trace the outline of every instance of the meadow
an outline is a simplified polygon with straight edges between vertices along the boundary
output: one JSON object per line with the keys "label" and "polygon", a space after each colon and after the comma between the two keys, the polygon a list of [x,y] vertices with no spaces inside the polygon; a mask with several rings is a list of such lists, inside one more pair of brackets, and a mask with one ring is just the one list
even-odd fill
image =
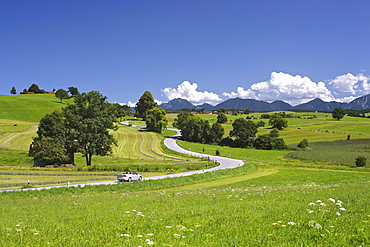
{"label": "meadow", "polygon": [[[306,169],[279,169],[268,176],[247,179],[254,172],[239,170],[239,174],[230,178],[218,179],[224,183],[203,182],[198,189],[196,185],[190,186],[181,186],[182,181],[190,178],[173,178],[174,188],[163,188],[169,181],[149,181],[111,186],[94,186],[90,188],[68,188],[52,191],[0,193],[1,200],[0,211],[1,227],[0,246],[181,246],[368,246],[370,242],[370,210],[368,206],[370,173]],[[150,187],[158,190],[139,191],[146,183],[150,183]],[[234,179],[240,177],[236,183]]]}
{"label": "meadow", "polygon": [[[370,119],[347,117],[340,121],[334,121],[328,113],[292,113],[297,117],[288,119],[289,127],[279,133],[293,150],[272,151],[224,147],[179,141],[180,145],[189,150],[215,155],[217,150],[223,156],[244,160],[245,165],[234,169],[200,174],[187,177],[99,186],[82,186],[38,191],[0,192],[0,215],[1,225],[0,246],[207,246],[370,246],[370,210],[368,206],[370,175],[368,167],[356,168],[350,162],[354,156],[362,154],[369,158]],[[28,144],[37,131],[37,123],[44,113],[63,106],[48,94],[41,106],[34,103],[25,103],[38,112],[32,120],[27,115],[27,110],[17,109],[14,115],[1,104],[0,131],[0,184],[4,189],[23,187],[27,180],[32,180],[31,186],[107,180],[114,180],[116,172],[130,169],[141,171],[143,177],[195,169],[210,165],[205,161],[174,153],[164,147],[162,139],[174,133],[166,129],[162,135],[146,132],[144,128],[122,126],[114,133],[118,141],[111,156],[93,156],[93,166],[87,168],[81,155],[76,154],[77,167],[47,168],[32,168],[32,160],[27,157]],[[252,121],[260,121],[260,112],[246,115],[229,116],[229,122],[223,125],[227,135],[235,118],[253,116]],[[310,146],[305,150],[297,150],[296,145],[304,138],[308,139]],[[216,121],[216,115],[199,115],[212,123]],[[349,164],[334,160],[345,155],[349,160]],[[271,129],[267,126],[259,129],[259,134],[268,133]],[[170,126],[177,114],[168,114]],[[352,140],[346,140],[349,134]]]}

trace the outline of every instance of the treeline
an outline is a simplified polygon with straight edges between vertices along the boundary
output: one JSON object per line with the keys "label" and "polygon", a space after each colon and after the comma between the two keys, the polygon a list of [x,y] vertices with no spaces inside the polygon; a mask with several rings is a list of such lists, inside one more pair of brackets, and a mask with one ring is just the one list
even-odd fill
{"label": "treeline", "polygon": [[201,119],[198,115],[190,114],[186,112],[181,112],[174,120],[173,126],[181,130],[182,139],[187,141],[208,144],[216,144],[224,146],[239,147],[243,148],[252,147],[259,149],[271,150],[272,149],[286,149],[287,147],[283,139],[279,137],[278,125],[280,130],[287,127],[287,121],[278,114],[274,114],[270,119],[269,124],[273,126],[273,128],[269,134],[260,135],[256,136],[258,132],[259,125],[250,120],[243,118],[237,118],[232,124],[233,129],[230,131],[229,136],[223,138],[224,133],[224,129],[219,122],[210,125],[208,121]]}

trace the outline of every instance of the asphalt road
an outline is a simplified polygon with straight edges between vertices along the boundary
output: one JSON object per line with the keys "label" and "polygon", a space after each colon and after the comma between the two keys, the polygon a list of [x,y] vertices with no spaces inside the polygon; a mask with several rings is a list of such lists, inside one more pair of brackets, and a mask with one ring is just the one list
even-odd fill
{"label": "asphalt road", "polygon": [[[234,159],[223,157],[197,153],[181,148],[176,142],[181,135],[179,130],[175,129],[169,129],[177,132],[177,134],[172,137],[166,138],[164,143],[168,148],[180,153],[188,154],[188,155],[206,158],[220,164],[219,166],[207,169],[180,173],[163,175],[148,177],[143,178],[143,180],[153,180],[178,177],[194,175],[195,174],[200,174],[206,172],[210,172],[224,169],[228,169],[235,168],[244,164],[245,163],[241,160]],[[96,182],[91,183],[71,184],[64,185],[43,187],[31,188],[20,189],[8,190],[4,190],[0,191],[0,192],[13,191],[31,191],[49,189],[55,188],[76,187],[80,186],[81,187],[87,186],[116,184],[120,182],[116,180],[112,181]],[[121,123],[128,125],[128,121],[126,121]],[[140,127],[138,126],[132,125],[135,127]]]}

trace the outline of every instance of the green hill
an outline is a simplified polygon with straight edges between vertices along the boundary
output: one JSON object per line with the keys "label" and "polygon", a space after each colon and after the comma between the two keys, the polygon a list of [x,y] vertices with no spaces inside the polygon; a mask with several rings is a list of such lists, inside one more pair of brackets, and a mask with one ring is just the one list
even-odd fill
{"label": "green hill", "polygon": [[45,114],[50,113],[57,109],[61,109],[63,107],[68,103],[72,103],[72,99],[68,100],[64,100],[61,104],[60,100],[56,98],[54,94],[26,94],[24,95],[14,95],[12,96],[0,95],[0,119],[5,119],[21,121],[32,122],[39,122],[40,120]]}

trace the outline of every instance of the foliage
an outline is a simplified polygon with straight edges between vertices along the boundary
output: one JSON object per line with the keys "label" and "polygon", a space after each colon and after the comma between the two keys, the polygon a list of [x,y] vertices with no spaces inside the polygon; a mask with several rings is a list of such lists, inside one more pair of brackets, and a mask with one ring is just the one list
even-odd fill
{"label": "foliage", "polygon": [[60,100],[62,104],[63,99],[68,99],[69,97],[69,95],[67,91],[63,89],[58,89],[55,93],[55,97],[59,99],[60,99]]}
{"label": "foliage", "polygon": [[67,142],[71,143],[75,141],[77,145],[82,147],[82,152],[86,160],[86,165],[91,166],[91,159],[93,155],[99,155],[103,156],[109,154],[111,151],[111,145],[116,143],[115,139],[109,132],[109,130],[117,130],[117,126],[114,125],[115,120],[114,110],[114,106],[107,102],[107,97],[103,96],[100,92],[94,91],[90,91],[92,92],[80,94],[74,97],[75,104],[69,105],[63,109],[65,120],[65,126],[68,131],[68,138]]}
{"label": "foliage", "polygon": [[305,148],[309,146],[309,144],[307,139],[303,139],[297,146],[299,148]]}
{"label": "foliage", "polygon": [[285,119],[279,114],[274,114],[270,117],[269,121],[269,125],[272,125],[272,128],[277,128],[279,130],[283,130],[283,129],[288,127],[288,121]]}
{"label": "foliage", "polygon": [[181,130],[182,138],[187,141],[205,143],[211,144],[212,143],[218,143],[221,139],[224,133],[223,127],[217,122],[210,126],[208,121],[202,119],[197,115],[190,114],[186,112],[181,112],[174,120],[173,126]]}
{"label": "foliage", "polygon": [[226,115],[225,114],[221,112],[221,113],[218,114],[217,118],[217,122],[221,124],[226,123],[228,119]]}
{"label": "foliage", "polygon": [[146,119],[146,117],[149,110],[159,106],[158,105],[154,100],[154,99],[152,95],[149,91],[145,91],[143,95],[141,96],[136,105],[135,110],[136,111],[135,116],[138,117],[143,118],[144,122]]}
{"label": "foliage", "polygon": [[345,113],[345,112],[341,107],[337,107],[333,110],[332,115],[332,117],[338,120],[342,119],[344,117]]}
{"label": "foliage", "polygon": [[287,147],[283,139],[282,138],[278,138],[278,134],[277,136],[276,133],[272,133],[272,135],[270,131],[270,134],[266,134],[260,135],[254,140],[254,147],[258,149],[269,150],[283,150],[287,148]]}
{"label": "foliage", "polygon": [[74,87],[70,86],[72,87],[68,87],[68,92],[73,96],[75,96],[79,94],[78,88]]}
{"label": "foliage", "polygon": [[40,138],[37,142],[33,143],[32,148],[30,148],[29,156],[33,157],[34,159],[47,165],[52,165],[56,164],[60,165],[68,160],[68,158],[66,154],[64,145],[54,139],[47,137],[42,137],[44,138]]}
{"label": "foliage", "polygon": [[367,160],[365,156],[361,155],[359,156],[355,159],[355,165],[358,167],[365,167],[366,165],[366,160]]}
{"label": "foliage", "polygon": [[161,133],[162,129],[165,128],[166,128],[168,121],[166,117],[165,118],[166,113],[164,110],[158,107],[155,107],[147,111],[146,120],[145,118],[147,128],[149,131],[153,131],[159,133]]}
{"label": "foliage", "polygon": [[17,94],[16,88],[13,86],[10,92],[10,93],[14,95]]}
{"label": "foliage", "polygon": [[45,93],[45,91],[39,88],[40,87],[36,84],[33,84],[29,87],[28,92],[32,92],[37,94],[40,93]]}
{"label": "foliage", "polygon": [[127,112],[124,107],[123,108],[120,104],[114,103],[116,104],[113,104],[115,112],[115,116],[118,120],[119,118],[121,122],[122,120],[125,116],[126,116]]}
{"label": "foliage", "polygon": [[233,129],[230,133],[230,137],[235,137],[234,144],[235,146],[240,147],[249,147],[253,146],[253,139],[258,131],[258,127],[257,126],[253,121],[244,119],[245,118],[238,118],[232,123]]}

